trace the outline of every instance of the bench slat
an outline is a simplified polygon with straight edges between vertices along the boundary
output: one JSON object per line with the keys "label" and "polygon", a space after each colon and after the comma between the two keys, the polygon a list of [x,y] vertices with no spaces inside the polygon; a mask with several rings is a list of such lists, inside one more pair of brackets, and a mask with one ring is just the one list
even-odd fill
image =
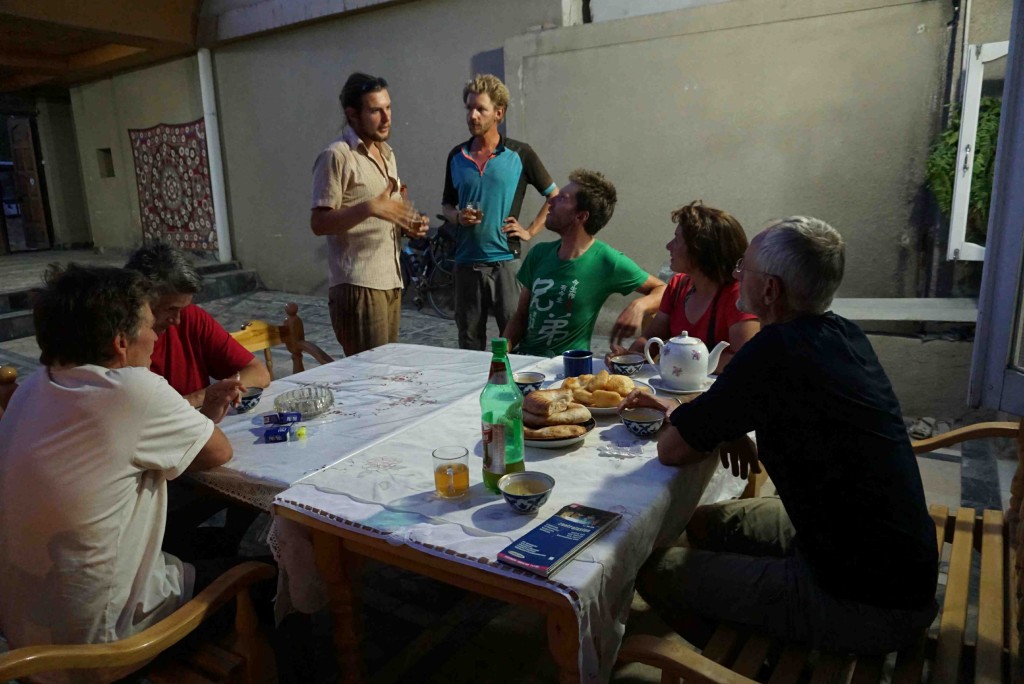
{"label": "bench slat", "polygon": [[1003,681],[1002,670],[1002,657],[1004,641],[1004,604],[1007,586],[1004,564],[1004,514],[1000,511],[987,509],[983,513],[981,537],[981,560],[979,589],[978,638],[975,668],[975,684],[999,683]]}
{"label": "bench slat", "polygon": [[857,659],[854,672],[849,684],[878,684],[881,678],[885,657],[884,655],[875,655],[873,656],[862,656]]}
{"label": "bench slat", "polygon": [[710,660],[723,665],[729,667],[731,663],[726,661],[730,659],[737,647],[741,636],[738,630],[726,624],[722,624],[716,629],[708,643],[702,651],[702,655]]}
{"label": "bench slat", "polygon": [[772,642],[770,638],[762,634],[755,634],[749,637],[735,662],[730,669],[746,677],[754,679],[764,662]]}
{"label": "bench slat", "polygon": [[768,684],[791,684],[798,681],[803,670],[809,653],[805,648],[794,645],[788,645],[779,658]]}
{"label": "bench slat", "polygon": [[820,659],[811,677],[810,684],[833,684],[844,683],[848,681],[856,663],[856,656],[852,655],[832,654],[821,654]]}
{"label": "bench slat", "polygon": [[928,507],[930,515],[936,527],[936,532],[938,549],[940,560],[946,535],[946,528],[949,518],[948,508],[946,506],[932,505]]}
{"label": "bench slat", "polygon": [[963,643],[963,634],[965,629],[975,513],[974,509],[962,507],[957,512],[951,553],[948,570],[946,591],[940,624],[932,681],[939,683],[957,681]]}
{"label": "bench slat", "polygon": [[1019,606],[1018,599],[1019,593],[1024,587],[1017,583],[1020,579],[1022,571],[1018,568],[1018,564],[1024,562],[1024,559],[1018,560],[1018,549],[1007,545],[1007,567],[1012,569],[1012,574],[1008,580],[1009,584],[1005,600],[1008,605],[1006,628],[1009,634],[1009,665],[1011,677],[1016,675],[1019,671],[1020,642],[1019,621]]}

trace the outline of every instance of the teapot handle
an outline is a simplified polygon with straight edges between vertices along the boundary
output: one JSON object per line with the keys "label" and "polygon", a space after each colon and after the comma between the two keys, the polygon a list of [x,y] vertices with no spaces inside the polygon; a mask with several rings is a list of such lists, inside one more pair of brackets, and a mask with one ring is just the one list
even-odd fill
{"label": "teapot handle", "polygon": [[644,347],[644,355],[648,363],[649,363],[653,366],[657,366],[657,364],[653,359],[650,353],[651,344],[657,343],[661,347],[665,346],[663,340],[657,337],[652,337],[647,340]]}

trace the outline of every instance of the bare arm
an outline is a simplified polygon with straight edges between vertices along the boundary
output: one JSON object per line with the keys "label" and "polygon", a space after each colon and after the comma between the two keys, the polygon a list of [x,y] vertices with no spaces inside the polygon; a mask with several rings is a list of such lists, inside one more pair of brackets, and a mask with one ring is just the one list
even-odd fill
{"label": "bare arm", "polygon": [[185,472],[202,471],[225,464],[232,458],[233,449],[229,441],[219,427],[214,426],[213,434],[202,448],[188,467]]}
{"label": "bare arm", "polygon": [[729,329],[729,340],[730,346],[723,351],[720,357],[718,366],[714,373],[721,373],[732,358],[746,342],[747,342],[760,330],[760,323],[756,320],[746,320],[733,324]]}
{"label": "bare arm", "polygon": [[521,340],[526,330],[528,312],[531,299],[531,293],[529,289],[524,288],[521,292],[516,311],[507,323],[502,335],[508,340],[509,349],[513,351]]}
{"label": "bare arm", "polygon": [[420,218],[411,211],[409,205],[401,200],[393,199],[389,190],[380,195],[355,205],[332,209],[325,207],[314,208],[311,213],[310,225],[313,233],[319,236],[342,234],[370,218],[378,218],[398,225],[405,232],[420,226]]}
{"label": "bare arm", "polygon": [[272,378],[268,369],[264,363],[257,358],[253,358],[248,364],[239,371],[239,379],[246,388],[254,387],[263,388],[267,387],[270,383]]}
{"label": "bare arm", "polygon": [[713,452],[699,452],[687,443],[676,428],[670,425],[661,434],[658,440],[658,459],[662,464],[680,466],[699,462],[711,456]]}
{"label": "bare arm", "polygon": [[621,313],[614,324],[610,338],[610,346],[621,346],[622,341],[626,338],[631,337],[641,330],[644,316],[648,313],[658,312],[662,297],[666,288],[666,284],[656,277],[649,275],[647,279],[636,291],[644,296],[630,302]]}

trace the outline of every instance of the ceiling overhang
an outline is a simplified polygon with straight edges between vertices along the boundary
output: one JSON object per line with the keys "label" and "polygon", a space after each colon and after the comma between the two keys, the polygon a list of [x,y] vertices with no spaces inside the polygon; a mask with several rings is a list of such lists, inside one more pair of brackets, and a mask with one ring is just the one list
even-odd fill
{"label": "ceiling overhang", "polygon": [[196,50],[196,31],[201,0],[60,0],[0,0],[0,93],[36,88],[64,88],[126,70],[190,54]]}

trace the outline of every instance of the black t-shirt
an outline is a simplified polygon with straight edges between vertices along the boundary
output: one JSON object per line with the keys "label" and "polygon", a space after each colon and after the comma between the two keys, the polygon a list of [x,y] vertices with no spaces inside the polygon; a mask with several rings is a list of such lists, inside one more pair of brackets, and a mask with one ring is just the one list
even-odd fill
{"label": "black t-shirt", "polygon": [[823,588],[835,596],[889,608],[919,608],[934,600],[938,563],[934,524],[928,515],[919,471],[893,390],[866,336],[855,324],[831,313],[766,326],[736,354],[719,378],[703,396],[674,410],[670,420],[688,444],[699,451],[710,451],[720,443],[756,430],[759,458],[772,479],[797,532],[797,543]]}

